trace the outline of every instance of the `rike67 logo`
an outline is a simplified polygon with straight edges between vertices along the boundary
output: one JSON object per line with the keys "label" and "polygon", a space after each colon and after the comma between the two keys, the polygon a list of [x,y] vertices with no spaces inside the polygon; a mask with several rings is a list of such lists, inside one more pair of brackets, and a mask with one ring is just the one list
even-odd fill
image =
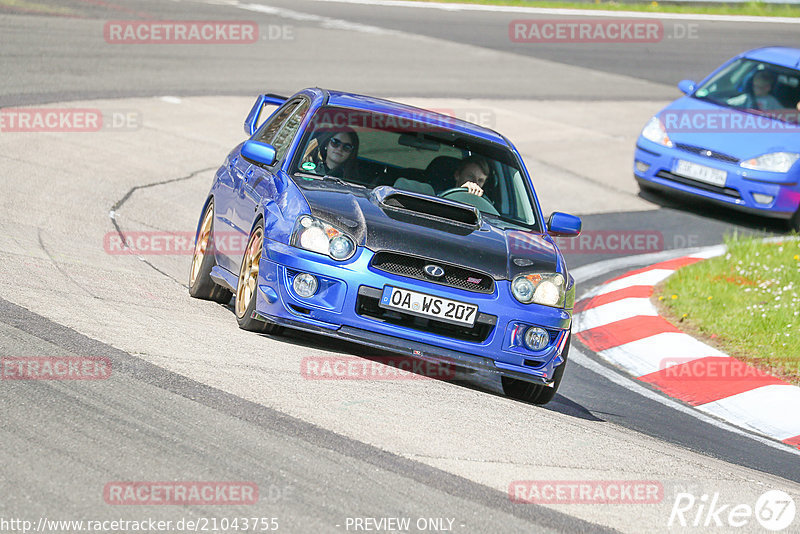
{"label": "rike67 logo", "polygon": [[707,531],[711,529],[720,529],[728,532],[730,528],[739,528],[751,525],[754,518],[765,530],[776,532],[783,531],[793,524],[796,513],[796,504],[790,495],[780,490],[768,490],[757,499],[754,506],[742,503],[727,503],[722,501],[718,492],[712,495],[704,494],[699,497],[691,493],[682,492],[677,494],[666,526],[696,527]]}

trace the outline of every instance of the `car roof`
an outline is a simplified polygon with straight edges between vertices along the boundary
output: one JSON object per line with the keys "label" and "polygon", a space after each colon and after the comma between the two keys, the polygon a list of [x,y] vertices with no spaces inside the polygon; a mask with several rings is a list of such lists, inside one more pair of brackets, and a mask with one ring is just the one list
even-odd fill
{"label": "car roof", "polygon": [[509,143],[502,135],[490,129],[450,116],[384,99],[352,93],[339,91],[332,91],[316,88],[306,90],[321,98],[327,95],[329,105],[388,114],[408,118],[421,123],[426,123],[492,142],[508,147]]}
{"label": "car roof", "polygon": [[787,47],[765,47],[751,50],[741,56],[759,61],[763,61],[791,68],[800,68],[800,49]]}

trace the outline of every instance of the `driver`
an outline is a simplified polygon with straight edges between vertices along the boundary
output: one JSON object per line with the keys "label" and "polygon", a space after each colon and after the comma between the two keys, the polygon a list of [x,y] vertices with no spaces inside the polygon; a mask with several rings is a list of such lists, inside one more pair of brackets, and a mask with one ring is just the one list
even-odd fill
{"label": "driver", "polygon": [[463,159],[454,174],[455,187],[465,188],[470,193],[482,197],[484,193],[483,188],[490,175],[490,169],[487,161],[483,157],[476,155],[472,155]]}
{"label": "driver", "polygon": [[326,132],[310,142],[300,167],[305,170],[312,170],[318,174],[324,174],[348,180],[356,180],[359,139],[355,131],[349,128],[343,128],[338,131],[332,131]]}
{"label": "driver", "polygon": [[754,109],[763,110],[778,110],[783,107],[779,101],[770,93],[777,78],[774,72],[766,70],[761,70],[756,73],[753,78],[753,93],[750,98],[749,107]]}

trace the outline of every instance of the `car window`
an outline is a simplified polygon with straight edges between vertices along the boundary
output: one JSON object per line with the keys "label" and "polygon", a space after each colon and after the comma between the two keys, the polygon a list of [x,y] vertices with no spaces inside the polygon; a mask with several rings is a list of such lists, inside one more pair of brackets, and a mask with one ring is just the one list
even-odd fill
{"label": "car window", "polygon": [[270,143],[276,148],[276,161],[281,161],[295,136],[304,117],[309,108],[310,103],[304,99],[293,111],[284,122],[281,128],[275,135]]}
{"label": "car window", "polygon": [[759,114],[768,114],[772,117],[787,122],[797,122],[796,106],[800,100],[800,71],[793,69],[755,60],[742,58],[731,63],[718,72],[696,90],[692,97],[713,102],[717,104]]}
{"label": "car window", "polygon": [[272,144],[275,136],[288,117],[301,105],[301,101],[298,100],[287,104],[275,111],[260,128],[253,139],[257,141],[268,144]]}
{"label": "car window", "polygon": [[404,168],[413,168],[424,170],[432,161],[435,157],[444,155],[459,158],[463,156],[462,151],[450,146],[440,146],[438,151],[419,150],[415,151],[409,151],[399,144],[400,132],[376,130],[368,130],[360,132],[361,149],[359,153],[360,157],[382,163]]}
{"label": "car window", "polygon": [[[425,120],[336,107],[323,107],[316,111],[311,120],[291,168],[298,174],[334,177],[341,183],[350,183],[367,189],[384,186],[415,193],[435,196],[471,205],[487,216],[517,227],[536,228],[538,224],[533,190],[513,151],[508,147],[486,141],[453,128],[451,117],[426,115]],[[300,186],[309,184],[299,179]],[[470,191],[471,184],[479,187]]]}

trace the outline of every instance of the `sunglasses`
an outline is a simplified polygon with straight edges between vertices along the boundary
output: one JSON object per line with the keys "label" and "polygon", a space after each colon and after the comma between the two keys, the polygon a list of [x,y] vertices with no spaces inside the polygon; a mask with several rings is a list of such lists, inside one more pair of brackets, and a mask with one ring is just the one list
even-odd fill
{"label": "sunglasses", "polygon": [[336,138],[330,138],[329,145],[333,148],[337,148],[342,147],[343,151],[350,152],[354,149],[354,145],[351,143],[344,143],[340,140]]}

